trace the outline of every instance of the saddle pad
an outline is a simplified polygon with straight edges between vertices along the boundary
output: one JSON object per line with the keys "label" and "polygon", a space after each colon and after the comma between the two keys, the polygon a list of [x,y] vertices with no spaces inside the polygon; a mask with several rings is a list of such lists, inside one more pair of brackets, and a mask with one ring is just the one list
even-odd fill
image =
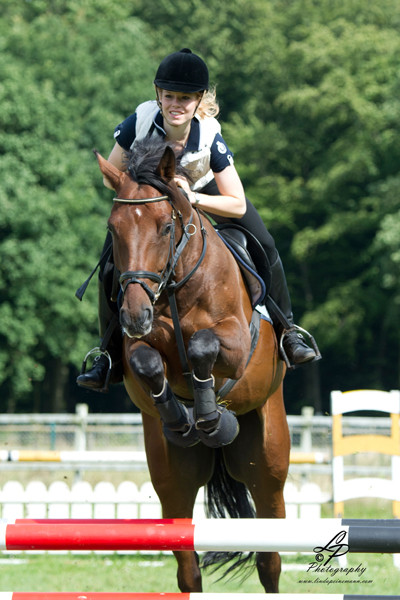
{"label": "saddle pad", "polygon": [[236,236],[229,235],[231,231],[229,228],[222,231],[216,230],[218,234],[232,254],[237,262],[241,270],[247,284],[253,308],[263,301],[266,294],[266,287],[264,282],[258,273],[251,257],[246,247],[246,238],[242,233],[232,228],[232,233],[236,234],[241,233],[241,237],[240,242]]}

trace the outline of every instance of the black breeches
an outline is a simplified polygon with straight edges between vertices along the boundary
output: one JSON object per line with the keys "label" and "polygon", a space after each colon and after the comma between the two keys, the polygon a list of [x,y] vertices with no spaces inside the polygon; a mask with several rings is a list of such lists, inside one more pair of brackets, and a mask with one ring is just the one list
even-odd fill
{"label": "black breeches", "polygon": [[[223,217],[209,213],[212,218],[218,223],[229,223],[229,222],[237,224],[249,231],[256,237],[263,247],[269,260],[270,266],[274,264],[279,256],[276,248],[274,239],[265,226],[259,214],[254,206],[246,196],[246,212],[244,216],[240,218]],[[212,195],[219,195],[220,193],[216,184],[214,179],[199,192],[202,193]]]}

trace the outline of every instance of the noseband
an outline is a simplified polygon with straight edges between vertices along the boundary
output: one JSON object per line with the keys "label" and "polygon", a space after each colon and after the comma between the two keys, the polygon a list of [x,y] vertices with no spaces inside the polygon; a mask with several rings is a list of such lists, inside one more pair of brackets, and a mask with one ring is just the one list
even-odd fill
{"label": "noseband", "polygon": [[[203,243],[203,247],[200,258],[192,270],[184,279],[177,283],[170,279],[175,273],[175,267],[183,251],[191,237],[196,234],[197,228],[193,222],[193,213],[190,217],[189,222],[185,225],[183,221],[183,217],[181,212],[175,208],[168,195],[158,196],[159,197],[140,199],[135,199],[113,198],[114,202],[130,204],[145,204],[166,201],[170,202],[171,208],[172,226],[170,238],[169,256],[161,275],[154,272],[142,270],[123,272],[118,279],[121,287],[122,297],[125,293],[127,288],[130,284],[139,284],[146,292],[152,304],[155,304],[165,287],[175,290],[179,288],[190,278],[200,265],[204,257],[206,248],[206,243],[205,230],[202,223],[200,215],[196,209],[200,221]],[[179,218],[183,234],[179,243],[175,247],[175,231],[177,218]],[[145,278],[158,284],[158,288],[155,293],[144,281]]]}

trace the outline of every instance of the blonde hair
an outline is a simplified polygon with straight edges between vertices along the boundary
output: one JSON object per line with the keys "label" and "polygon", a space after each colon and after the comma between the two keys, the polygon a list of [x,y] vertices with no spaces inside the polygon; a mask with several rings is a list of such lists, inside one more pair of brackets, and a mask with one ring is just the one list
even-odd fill
{"label": "blonde hair", "polygon": [[196,111],[200,118],[213,117],[217,117],[219,113],[219,106],[216,97],[216,91],[215,87],[214,87],[204,92],[202,99]]}

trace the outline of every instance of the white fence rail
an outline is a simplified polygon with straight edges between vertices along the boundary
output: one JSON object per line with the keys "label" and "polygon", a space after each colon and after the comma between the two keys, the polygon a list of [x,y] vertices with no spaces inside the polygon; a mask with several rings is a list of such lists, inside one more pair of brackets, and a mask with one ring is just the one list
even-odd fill
{"label": "white fence rail", "polygon": [[[141,470],[145,467],[144,446],[142,423],[140,414],[135,413],[123,414],[89,414],[87,404],[77,404],[76,414],[48,414],[0,415],[0,458],[2,471],[34,470],[43,467],[44,458],[26,458],[22,460],[15,460],[16,453],[39,448],[43,452],[48,451],[62,455],[62,460],[49,459],[45,468],[52,471],[63,470],[87,470],[106,471],[112,466],[114,470],[123,471]],[[315,416],[311,407],[304,407],[301,415],[288,415],[288,421],[291,435],[292,449],[294,453],[312,453],[325,456],[325,460],[311,464],[291,464],[291,473],[317,473],[329,475],[331,471],[329,461],[331,454],[331,416]],[[346,433],[390,433],[390,419],[382,418],[373,418],[347,417],[345,421]],[[136,453],[134,460],[116,460],[117,452]],[[91,460],[96,452],[107,452],[109,459]],[[385,465],[378,465],[380,475],[388,469]],[[357,465],[358,473],[365,468],[361,465]],[[371,473],[371,466],[367,466],[368,472]],[[82,458],[77,459],[78,452]]]}
{"label": "white fence rail", "polygon": [[[109,438],[113,440],[112,450],[124,445],[130,447],[143,446],[143,436],[141,415],[137,413],[113,414],[89,413],[87,404],[77,404],[76,414],[0,414],[0,445],[4,450],[4,442],[16,441],[20,447],[33,446],[32,440],[43,449],[99,450],[103,444],[110,448]],[[287,415],[292,438],[292,446],[299,450],[306,452],[313,450],[326,450],[331,448],[331,416],[314,415],[312,407],[304,407],[301,415]],[[350,432],[355,433],[362,430],[379,432],[390,431],[390,419],[366,417],[347,417],[345,422]]]}

